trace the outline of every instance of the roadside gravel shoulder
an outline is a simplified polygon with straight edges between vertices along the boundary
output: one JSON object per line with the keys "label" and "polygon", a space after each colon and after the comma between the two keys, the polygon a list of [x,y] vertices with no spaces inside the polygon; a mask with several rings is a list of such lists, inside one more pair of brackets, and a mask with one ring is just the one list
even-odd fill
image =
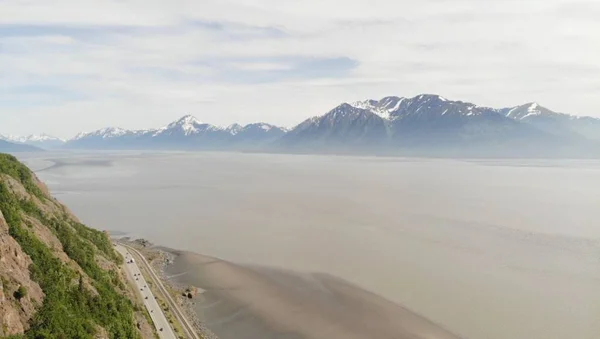
{"label": "roadside gravel shoulder", "polygon": [[152,247],[146,242],[142,243],[135,241],[127,244],[135,248],[144,255],[154,271],[159,277],[164,286],[168,289],[173,298],[181,308],[187,318],[198,334],[205,339],[219,339],[202,321],[194,310],[194,306],[196,302],[196,297],[189,298],[182,295],[189,286],[176,285],[174,282],[168,279],[165,273],[165,269],[170,262],[173,262],[174,255],[164,250]]}

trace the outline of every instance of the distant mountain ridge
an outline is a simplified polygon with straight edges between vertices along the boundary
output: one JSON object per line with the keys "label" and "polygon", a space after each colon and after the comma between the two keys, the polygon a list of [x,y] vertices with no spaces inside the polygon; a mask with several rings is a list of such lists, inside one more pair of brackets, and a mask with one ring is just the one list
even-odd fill
{"label": "distant mountain ridge", "polygon": [[203,122],[191,115],[187,115],[160,128],[145,130],[128,130],[110,127],[87,133],[80,133],[75,137],[67,141],[63,147],[73,149],[205,149],[226,149],[234,147],[240,149],[247,146],[256,147],[272,141],[286,133],[286,129],[265,123],[255,123],[244,126],[233,124],[226,128]]}
{"label": "distant mountain ridge", "polygon": [[54,148],[62,146],[65,142],[65,140],[45,134],[38,135],[18,136],[9,135],[7,136],[0,135],[0,140],[6,141],[15,144],[27,145],[45,149],[50,148]]}
{"label": "distant mountain ridge", "polygon": [[556,134],[577,136],[577,135],[594,140],[600,140],[600,119],[589,117],[572,115],[554,112],[534,102],[523,105],[500,110],[500,112],[505,114],[506,116],[515,120],[527,123],[547,132]]}
{"label": "distant mountain ridge", "polygon": [[511,154],[589,154],[600,156],[600,118],[582,117],[552,111],[536,103],[504,108],[492,108],[461,101],[450,100],[439,95],[422,94],[411,98],[392,96],[341,104],[324,114],[307,119],[289,130],[265,123],[256,123],[243,126],[235,123],[225,127],[216,126],[199,120],[190,114],[159,128],[146,130],[128,130],[110,127],[87,133],[80,133],[60,147],[68,149],[229,150],[237,150],[287,152],[383,153],[460,155]]}
{"label": "distant mountain ridge", "polygon": [[453,149],[451,153],[469,153],[463,151],[472,150],[479,155],[487,153],[493,154],[492,150],[507,154],[525,153],[534,154],[552,153],[566,155],[572,150],[589,154],[598,154],[598,140],[600,140],[600,119],[589,117],[581,117],[554,112],[535,103],[531,103],[514,107],[497,109],[460,101],[453,101],[437,95],[424,94],[412,98],[394,97],[386,97],[380,100],[366,100],[353,103],[354,107],[364,108],[388,121],[390,137],[394,146],[409,148],[439,148]]}
{"label": "distant mountain ridge", "polygon": [[25,152],[33,152],[40,151],[43,150],[39,148],[34,146],[24,144],[9,142],[4,140],[0,140],[0,152],[4,153]]}

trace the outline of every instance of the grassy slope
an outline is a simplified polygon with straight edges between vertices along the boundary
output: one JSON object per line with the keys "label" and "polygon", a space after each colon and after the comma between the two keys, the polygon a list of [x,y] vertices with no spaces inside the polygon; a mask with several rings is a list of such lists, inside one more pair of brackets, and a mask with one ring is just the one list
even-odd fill
{"label": "grassy slope", "polygon": [[[28,194],[28,198],[20,199],[11,190],[6,180],[0,179],[0,208],[9,226],[9,233],[29,256],[33,262],[29,268],[31,278],[40,285],[46,296],[43,303],[31,321],[30,328],[22,337],[29,338],[93,338],[102,328],[109,338],[138,338],[139,334],[134,323],[132,302],[123,296],[124,286],[115,267],[122,259],[116,254],[110,241],[105,233],[83,226],[69,214],[66,209],[44,193],[32,173],[12,156],[0,153],[0,174],[9,175],[20,183]],[[61,243],[64,251],[82,270],[77,270],[61,261],[51,249],[37,237],[24,220],[25,215],[37,219],[52,232]],[[115,264],[109,269],[103,268],[98,264],[100,256]],[[86,288],[83,277],[92,284],[93,289]]]}

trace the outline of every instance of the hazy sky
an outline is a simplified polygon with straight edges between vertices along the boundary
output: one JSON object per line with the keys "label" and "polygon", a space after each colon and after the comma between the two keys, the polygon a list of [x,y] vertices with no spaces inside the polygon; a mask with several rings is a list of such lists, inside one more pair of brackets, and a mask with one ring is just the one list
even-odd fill
{"label": "hazy sky", "polygon": [[0,134],[24,134],[45,132],[63,137],[107,126],[130,128],[159,127],[189,112],[204,121],[220,125],[261,121],[290,126],[310,116],[323,113],[342,102],[393,95],[412,96],[422,93],[434,93],[487,106],[504,107],[535,101],[553,110],[582,115],[600,116],[600,2],[557,0],[239,0],[138,0],[100,1],[74,0],[32,1],[0,0]]}

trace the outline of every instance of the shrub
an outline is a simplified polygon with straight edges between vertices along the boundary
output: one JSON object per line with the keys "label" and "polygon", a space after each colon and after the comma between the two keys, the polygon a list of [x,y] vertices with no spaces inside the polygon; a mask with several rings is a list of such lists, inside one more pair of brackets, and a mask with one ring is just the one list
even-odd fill
{"label": "shrub", "polygon": [[27,295],[27,290],[24,286],[20,286],[14,293],[14,295],[15,299],[19,300],[19,301]]}

